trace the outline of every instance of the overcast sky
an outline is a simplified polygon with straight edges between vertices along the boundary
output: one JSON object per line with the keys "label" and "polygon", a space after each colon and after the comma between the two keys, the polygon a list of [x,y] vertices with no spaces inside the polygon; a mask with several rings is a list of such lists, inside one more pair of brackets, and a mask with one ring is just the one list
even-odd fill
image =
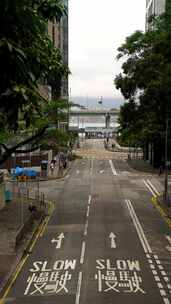
{"label": "overcast sky", "polygon": [[117,49],[124,41],[126,36],[128,36],[138,29],[144,31],[145,23],[145,0],[69,0],[69,64],[72,74],[69,85],[72,98],[75,96],[90,97],[97,97],[101,96],[106,97],[121,97],[120,93],[115,88],[113,84],[114,76],[121,71],[120,65],[115,58],[117,54]]}

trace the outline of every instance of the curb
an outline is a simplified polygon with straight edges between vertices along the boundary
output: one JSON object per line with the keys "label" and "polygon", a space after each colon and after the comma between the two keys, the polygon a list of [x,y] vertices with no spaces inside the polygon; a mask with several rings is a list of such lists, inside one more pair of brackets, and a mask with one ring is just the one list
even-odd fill
{"label": "curb", "polygon": [[152,196],[152,200],[151,198],[152,203],[156,209],[157,209],[164,220],[168,225],[170,229],[171,227],[171,214],[169,214],[169,212],[166,207],[161,205],[159,198],[159,195],[156,195]]}
{"label": "curb", "polygon": [[7,275],[5,277],[0,286],[0,304],[3,304],[6,297],[5,293],[7,292],[8,294],[8,288],[10,288],[15,280],[16,279],[16,275],[18,275],[31,252],[36,243],[38,238],[43,235],[42,230],[44,233],[44,227],[46,228],[48,222],[54,210],[54,205],[51,201],[47,201],[45,202],[49,205],[48,210],[49,210],[48,214],[45,214],[45,217],[39,221],[38,225],[36,226],[31,235],[31,236],[26,244],[26,245],[22,252],[17,255],[15,261]]}

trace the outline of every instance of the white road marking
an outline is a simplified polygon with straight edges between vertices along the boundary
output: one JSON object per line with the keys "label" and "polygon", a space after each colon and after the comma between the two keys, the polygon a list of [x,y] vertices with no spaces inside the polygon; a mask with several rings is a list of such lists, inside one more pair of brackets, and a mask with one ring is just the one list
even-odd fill
{"label": "white road marking", "polygon": [[87,234],[88,226],[88,220],[87,220],[85,225],[84,236],[88,235]]}
{"label": "white road marking", "polygon": [[156,195],[156,194],[153,190],[153,188],[152,190],[149,184],[148,186],[148,184],[144,179],[143,182],[144,182],[146,186],[152,194],[152,195]]}
{"label": "white road marking", "polygon": [[86,216],[89,217],[90,205],[89,207],[88,205],[87,212]]}
{"label": "white road marking", "polygon": [[156,270],[152,270],[153,275],[157,275],[157,271]]}
{"label": "white road marking", "polygon": [[157,286],[160,288],[158,289],[163,289],[163,285],[161,283],[157,283]]}
{"label": "white road marking", "polygon": [[154,195],[155,196],[156,195],[160,195],[160,193],[158,191],[150,181],[151,180],[143,180],[143,181],[148,189],[149,189],[153,196]]}
{"label": "white road marking", "polygon": [[164,270],[164,267],[162,265],[158,265],[158,267],[160,270]]}
{"label": "white road marking", "polygon": [[[166,239],[168,240],[169,244],[170,245],[171,245],[171,237],[168,235],[166,235]],[[167,246],[166,245],[166,249],[170,252],[171,252],[171,246]]]}
{"label": "white road marking", "polygon": [[153,264],[153,261],[150,259],[148,260],[149,264]]}
{"label": "white road marking", "polygon": [[84,263],[85,249],[86,244],[84,240],[82,243],[82,247],[81,254],[80,263],[83,264]]}
{"label": "white road marking", "polygon": [[142,245],[145,253],[152,253],[152,250],[148,242],[141,225],[137,217],[133,207],[130,201],[131,200],[125,200],[127,204],[127,206],[128,208],[132,219],[138,235]]}
{"label": "white road marking", "polygon": [[147,180],[147,182],[153,190],[157,195],[161,195],[160,194],[153,184],[152,184],[150,180]]}
{"label": "white road marking", "polygon": [[162,290],[161,288],[160,293],[162,297],[166,296],[166,294],[165,290]]}
{"label": "white road marking", "polygon": [[80,302],[80,294],[81,290],[82,276],[82,272],[79,272],[78,284],[77,285],[76,299],[75,304],[79,304]]}
{"label": "white road marking", "polygon": [[112,160],[109,160],[109,163],[111,167],[112,172],[114,176],[117,176],[117,173],[113,163]]}
{"label": "white road marking", "polygon": [[61,248],[62,240],[63,238],[64,240],[65,235],[64,237],[64,233],[62,233],[56,238],[58,239],[53,239],[52,238],[51,243],[57,243],[56,248],[56,249],[60,249]]}
{"label": "white road marking", "polygon": [[155,281],[159,282],[160,280],[159,276],[154,276]]}
{"label": "white road marking", "polygon": [[[127,205],[134,224],[141,242],[144,249],[147,254],[148,250],[151,254],[152,252],[151,248],[146,238],[143,230],[139,221],[137,217],[134,209],[130,201],[128,200],[126,200]],[[153,269],[152,272],[154,276],[155,281],[158,282],[160,282],[160,277],[156,275],[157,273],[155,270],[155,266],[153,265],[153,261],[150,259],[148,259],[149,265],[150,263],[150,268]],[[163,288],[160,292],[161,295],[165,304],[170,304],[170,302],[168,298],[164,298],[165,295],[166,297],[166,293],[164,289]],[[157,266],[160,267],[161,262],[156,254],[154,257],[156,261]],[[169,278],[168,277],[164,277],[165,282],[169,282]],[[160,289],[162,286],[163,285],[159,285],[160,283],[157,284]],[[150,255],[146,254],[147,257],[150,257]],[[164,275],[164,272],[163,273]]]}
{"label": "white road marking", "polygon": [[111,248],[116,248],[116,243],[115,238],[116,240],[116,236],[112,231],[109,236],[109,237],[111,240]]}
{"label": "white road marking", "polygon": [[150,266],[151,269],[155,269],[155,267],[152,263]]}

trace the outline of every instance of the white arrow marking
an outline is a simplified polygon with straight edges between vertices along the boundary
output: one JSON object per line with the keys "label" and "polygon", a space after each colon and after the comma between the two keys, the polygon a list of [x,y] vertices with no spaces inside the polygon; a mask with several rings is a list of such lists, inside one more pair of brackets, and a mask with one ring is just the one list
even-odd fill
{"label": "white arrow marking", "polygon": [[116,248],[116,244],[115,240],[116,236],[112,231],[109,236],[109,237],[111,240],[111,248]]}
{"label": "white arrow marking", "polygon": [[[168,239],[169,245],[171,245],[171,237],[167,235],[166,236],[167,241]],[[166,248],[170,253],[171,251],[171,246],[166,246]]]}
{"label": "white arrow marking", "polygon": [[51,243],[57,243],[56,248],[57,249],[61,248],[62,239],[64,239],[64,233],[61,233],[58,237],[57,239],[53,239],[52,238]]}

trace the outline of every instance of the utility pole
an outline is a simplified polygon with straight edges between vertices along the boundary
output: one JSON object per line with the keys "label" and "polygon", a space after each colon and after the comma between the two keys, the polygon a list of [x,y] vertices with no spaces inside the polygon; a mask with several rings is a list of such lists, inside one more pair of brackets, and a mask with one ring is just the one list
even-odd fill
{"label": "utility pole", "polygon": [[166,122],[165,137],[165,180],[164,187],[165,185],[164,190],[164,203],[169,206],[168,191],[168,111],[166,114]]}

